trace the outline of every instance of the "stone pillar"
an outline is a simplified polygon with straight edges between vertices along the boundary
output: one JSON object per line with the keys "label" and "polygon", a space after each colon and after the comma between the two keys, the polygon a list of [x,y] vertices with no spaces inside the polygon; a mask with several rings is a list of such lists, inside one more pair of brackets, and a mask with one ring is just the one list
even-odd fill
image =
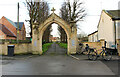
{"label": "stone pillar", "polygon": [[0,54],[4,54],[2,53],[3,49],[2,47],[3,45],[4,44],[0,44]]}
{"label": "stone pillar", "polygon": [[105,39],[101,39],[100,41],[102,46],[104,47],[105,45]]}
{"label": "stone pillar", "polygon": [[[33,38],[32,36],[32,53],[35,54],[41,54],[40,49],[40,44],[39,33],[34,29],[33,28],[32,34]],[[34,27],[34,26],[33,25],[33,27]]]}
{"label": "stone pillar", "polygon": [[120,57],[120,39],[118,40],[117,41],[117,49]]}
{"label": "stone pillar", "polygon": [[76,54],[77,48],[77,31],[76,26],[74,22],[72,22],[71,25],[71,35],[70,36],[68,44],[69,42],[68,46],[69,45],[68,47],[69,51],[68,49],[68,54]]}
{"label": "stone pillar", "polygon": [[2,47],[2,52],[4,55],[8,55],[8,43],[10,42],[5,42],[5,43]]}

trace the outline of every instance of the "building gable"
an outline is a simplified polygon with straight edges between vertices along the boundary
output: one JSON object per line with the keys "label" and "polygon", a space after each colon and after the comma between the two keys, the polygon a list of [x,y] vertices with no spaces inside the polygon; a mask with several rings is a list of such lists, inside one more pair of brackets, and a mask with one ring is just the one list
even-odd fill
{"label": "building gable", "polygon": [[2,24],[6,26],[15,36],[17,35],[17,31],[15,26],[14,25],[16,24],[13,25],[12,21],[3,16],[0,20],[0,24]]}
{"label": "building gable", "polygon": [[[24,24],[24,22],[19,22],[19,29],[21,30]],[[16,26],[17,24],[18,26],[17,22],[14,22]]]}
{"label": "building gable", "polygon": [[103,40],[107,41],[107,47],[112,47],[110,46],[114,45],[114,22],[111,17],[107,14],[105,10],[103,10],[101,14],[100,20],[98,26],[98,40],[105,39]]}
{"label": "building gable", "polygon": [[0,24],[0,29],[6,36],[15,37],[17,37],[4,25]]}
{"label": "building gable", "polygon": [[105,13],[112,18],[113,22],[115,20],[120,20],[120,10],[104,10]]}
{"label": "building gable", "polygon": [[5,17],[15,28],[17,28],[16,24],[11,20]]}
{"label": "building gable", "polygon": [[5,39],[6,37],[5,32],[4,34],[0,28],[0,39]]}

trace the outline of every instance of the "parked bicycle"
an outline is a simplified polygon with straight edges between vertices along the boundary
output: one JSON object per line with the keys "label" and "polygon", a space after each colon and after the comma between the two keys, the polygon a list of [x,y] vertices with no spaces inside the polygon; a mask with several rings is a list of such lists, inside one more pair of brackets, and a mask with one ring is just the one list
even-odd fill
{"label": "parked bicycle", "polygon": [[108,51],[106,51],[106,47],[101,47],[103,48],[99,50],[103,50],[99,53],[101,54],[98,54],[98,50],[95,49],[97,48],[89,48],[88,57],[89,60],[97,60],[98,57],[102,56],[102,60],[103,59],[108,61],[112,59],[112,52]]}
{"label": "parked bicycle", "polygon": [[87,43],[85,47],[84,46],[81,42],[79,45],[80,47],[79,53],[78,51],[77,54],[83,54],[84,52],[88,52],[89,47]]}

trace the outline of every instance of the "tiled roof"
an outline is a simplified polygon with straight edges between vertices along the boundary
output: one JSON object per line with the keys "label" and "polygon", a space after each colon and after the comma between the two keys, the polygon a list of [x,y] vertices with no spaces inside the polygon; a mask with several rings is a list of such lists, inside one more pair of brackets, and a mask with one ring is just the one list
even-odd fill
{"label": "tiled roof", "polygon": [[17,37],[4,25],[0,24],[0,30],[8,36],[15,37]]}
{"label": "tiled roof", "polygon": [[17,26],[14,22],[9,19],[5,17],[13,26],[17,28]]}
{"label": "tiled roof", "polygon": [[120,10],[103,10],[114,20],[120,20]]}
{"label": "tiled roof", "polygon": [[[19,28],[17,26],[17,22],[14,22],[9,19],[6,17],[5,17],[15,28]],[[25,22],[19,22],[19,27],[20,31],[22,27],[24,23]]]}
{"label": "tiled roof", "polygon": [[[19,22],[19,29],[21,30],[24,23],[25,22]],[[16,24],[17,26],[17,22],[13,22]]]}

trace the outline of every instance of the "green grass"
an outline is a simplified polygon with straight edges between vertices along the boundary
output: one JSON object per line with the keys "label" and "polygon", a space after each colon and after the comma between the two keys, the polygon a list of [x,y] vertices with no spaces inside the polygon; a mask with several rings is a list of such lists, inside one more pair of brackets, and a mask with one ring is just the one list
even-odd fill
{"label": "green grass", "polygon": [[67,49],[67,43],[56,43],[61,47]]}
{"label": "green grass", "polygon": [[52,44],[53,43],[45,43],[45,45],[44,43],[42,47],[43,53],[47,51],[48,49]]}

